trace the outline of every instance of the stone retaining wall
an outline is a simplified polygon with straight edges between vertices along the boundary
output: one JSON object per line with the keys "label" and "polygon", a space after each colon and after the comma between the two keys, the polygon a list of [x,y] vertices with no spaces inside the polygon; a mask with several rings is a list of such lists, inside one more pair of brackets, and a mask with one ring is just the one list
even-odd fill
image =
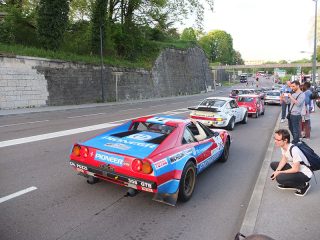
{"label": "stone retaining wall", "polygon": [[102,84],[103,86],[105,101],[126,101],[159,97],[193,94],[210,89],[213,85],[212,75],[205,55],[202,49],[195,47],[184,51],[173,49],[167,49],[160,54],[151,70],[123,68],[117,68],[108,66],[104,66],[102,73],[103,82],[101,85],[101,67],[94,65],[59,61],[37,58],[17,56],[15,57],[0,57],[0,109],[62,105],[67,105],[102,102]]}

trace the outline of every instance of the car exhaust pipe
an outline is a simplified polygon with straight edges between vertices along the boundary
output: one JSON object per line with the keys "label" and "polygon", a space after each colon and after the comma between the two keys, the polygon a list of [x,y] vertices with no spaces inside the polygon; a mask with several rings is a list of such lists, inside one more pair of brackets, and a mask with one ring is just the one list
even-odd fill
{"label": "car exhaust pipe", "polygon": [[95,177],[91,176],[88,176],[87,181],[88,184],[94,184],[100,181],[99,180],[99,179]]}
{"label": "car exhaust pipe", "polygon": [[127,196],[132,197],[133,197],[137,195],[139,192],[138,190],[132,188],[128,188],[128,190],[125,196],[125,197],[129,197]]}

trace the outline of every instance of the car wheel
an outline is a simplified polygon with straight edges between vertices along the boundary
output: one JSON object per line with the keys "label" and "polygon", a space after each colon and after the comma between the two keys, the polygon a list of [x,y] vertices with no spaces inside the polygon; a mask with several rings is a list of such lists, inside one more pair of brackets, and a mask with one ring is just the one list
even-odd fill
{"label": "car wheel", "polygon": [[232,117],[229,122],[226,128],[228,130],[232,131],[234,129],[235,123],[234,117]]}
{"label": "car wheel", "polygon": [[226,162],[228,160],[229,154],[230,143],[229,139],[227,139],[225,144],[224,149],[222,154],[218,160],[220,162]]}
{"label": "car wheel", "polygon": [[246,124],[248,120],[248,113],[246,112],[244,116],[242,121],[241,122],[242,124]]}
{"label": "car wheel", "polygon": [[188,161],[183,170],[182,175],[180,181],[179,188],[179,192],[178,197],[180,201],[185,202],[189,200],[191,198],[194,191],[196,180],[196,169],[194,164],[192,161]]}

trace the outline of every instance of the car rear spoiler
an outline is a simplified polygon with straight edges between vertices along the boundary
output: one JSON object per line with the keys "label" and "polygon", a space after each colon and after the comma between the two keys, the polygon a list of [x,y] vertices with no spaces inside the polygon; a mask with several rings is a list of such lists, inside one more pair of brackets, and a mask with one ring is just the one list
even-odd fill
{"label": "car rear spoiler", "polygon": [[210,112],[220,112],[220,110],[218,108],[214,107],[188,107],[189,110],[205,111]]}

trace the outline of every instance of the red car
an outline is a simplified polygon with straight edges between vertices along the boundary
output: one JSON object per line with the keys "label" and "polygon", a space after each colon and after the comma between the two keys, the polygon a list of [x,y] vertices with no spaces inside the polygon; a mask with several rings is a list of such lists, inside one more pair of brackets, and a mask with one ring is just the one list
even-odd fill
{"label": "red car", "polygon": [[252,94],[248,94],[246,95],[241,95],[237,96],[236,100],[239,106],[245,107],[248,109],[248,113],[257,118],[260,116],[258,115],[264,115],[265,111],[265,107],[263,99],[262,101],[260,95]]}
{"label": "red car", "polygon": [[128,187],[128,195],[133,196],[139,191],[154,193],[154,200],[171,205],[175,205],[178,197],[182,202],[190,199],[195,188],[196,176],[209,166],[216,161],[225,162],[228,158],[231,138],[226,130],[212,130],[197,121],[171,116],[157,116],[147,116],[132,120],[93,138],[75,144],[70,154],[70,164],[75,171],[87,178],[87,182],[92,184],[102,180]]}

